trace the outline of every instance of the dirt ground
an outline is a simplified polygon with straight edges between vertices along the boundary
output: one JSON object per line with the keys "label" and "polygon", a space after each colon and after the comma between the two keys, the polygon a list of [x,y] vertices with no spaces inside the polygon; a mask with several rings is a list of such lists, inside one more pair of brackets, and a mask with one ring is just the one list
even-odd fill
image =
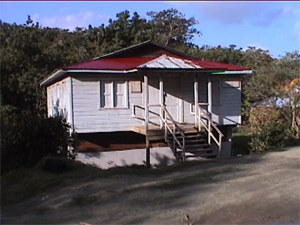
{"label": "dirt ground", "polygon": [[[129,176],[120,178],[100,179],[90,181],[86,183],[73,184],[19,204],[2,207],[1,212],[1,224],[134,224],[250,224],[286,224],[300,224],[299,212],[300,196],[300,147],[295,147],[284,151],[239,157],[226,160],[216,160],[180,171],[158,176]],[[185,219],[188,214],[189,220]]]}

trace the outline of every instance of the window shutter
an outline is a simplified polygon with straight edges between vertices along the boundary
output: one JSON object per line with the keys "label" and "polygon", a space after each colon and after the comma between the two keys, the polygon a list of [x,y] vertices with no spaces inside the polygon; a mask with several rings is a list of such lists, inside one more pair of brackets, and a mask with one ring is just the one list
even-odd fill
{"label": "window shutter", "polygon": [[103,108],[109,108],[113,107],[112,92],[112,81],[102,81],[100,87],[100,107]]}
{"label": "window shutter", "polygon": [[125,105],[125,83],[123,82],[114,82],[114,93],[115,97],[114,102],[114,107],[119,108],[123,108]]}

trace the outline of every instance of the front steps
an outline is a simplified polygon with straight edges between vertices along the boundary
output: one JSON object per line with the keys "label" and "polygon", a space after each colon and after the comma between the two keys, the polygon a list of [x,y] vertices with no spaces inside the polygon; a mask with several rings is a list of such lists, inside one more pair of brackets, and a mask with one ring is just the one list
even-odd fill
{"label": "front steps", "polygon": [[[200,158],[210,159],[215,158],[218,156],[214,152],[210,145],[208,144],[207,137],[207,133],[205,132],[198,132],[197,129],[190,125],[181,126],[181,127],[185,136],[185,150],[181,149],[179,145],[175,142],[175,149],[173,146],[174,144],[173,137],[170,133],[167,138],[167,144],[169,145],[177,159],[177,160],[182,161],[190,160],[190,159],[202,157]],[[183,139],[180,133],[176,133],[176,137],[180,142],[182,146],[183,141],[181,140]]]}
{"label": "front steps", "polygon": [[[176,142],[176,150],[173,146],[173,137],[169,132],[167,137],[166,144],[170,147],[178,161],[189,161],[201,158],[206,159],[212,159],[217,157],[217,155],[208,143],[207,138],[207,132],[203,131],[198,132],[198,130],[191,124],[187,124],[179,126],[184,131],[185,139],[185,156],[183,160],[183,151]],[[153,126],[151,125],[147,131],[147,133],[144,126],[136,127],[132,128],[134,132],[142,134],[146,136],[151,143],[160,143],[165,142],[164,134],[164,130],[161,129],[157,126]],[[176,137],[182,145],[182,138],[180,134],[176,132]]]}

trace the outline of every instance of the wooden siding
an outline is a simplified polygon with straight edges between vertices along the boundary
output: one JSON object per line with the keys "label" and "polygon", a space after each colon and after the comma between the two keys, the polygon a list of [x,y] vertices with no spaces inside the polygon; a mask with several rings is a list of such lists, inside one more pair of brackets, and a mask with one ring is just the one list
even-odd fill
{"label": "wooden siding", "polygon": [[[221,77],[223,78],[219,78],[220,84],[220,104],[214,105],[213,103],[213,120],[217,123],[221,125],[231,125],[240,124],[241,122],[241,85],[238,86],[240,87],[234,87],[226,85],[226,82],[227,78],[225,77]],[[231,78],[231,80],[234,79],[240,83],[240,78]]]}
{"label": "wooden siding", "polygon": [[59,115],[64,117],[67,121],[69,123],[72,125],[72,111],[71,90],[71,78],[69,77],[55,83],[48,87],[47,88],[47,98],[48,116],[50,117]]}
{"label": "wooden siding", "polygon": [[[74,75],[72,79],[73,97],[73,106],[75,130],[80,133],[104,132],[123,131],[130,131],[133,127],[143,125],[143,121],[132,116],[132,104],[144,106],[143,93],[132,89],[136,85],[136,81],[142,82],[142,92],[144,89],[142,81],[142,76],[138,74],[132,75],[128,75],[124,74],[120,75],[95,75],[87,77],[84,75]],[[199,85],[199,102],[207,102],[207,82],[209,78],[213,81],[219,79],[219,92],[220,104],[213,104],[213,120],[220,125],[230,125],[239,124],[241,121],[240,110],[241,112],[241,94],[240,87],[231,87],[226,81],[227,76],[218,77],[201,74],[198,79]],[[194,123],[194,117],[191,113],[191,104],[194,104],[194,75],[190,74],[179,73],[171,75],[176,77],[176,82],[170,82],[170,76],[162,74],[164,82],[164,91],[168,93],[164,96],[166,103],[178,103],[178,106],[173,109],[169,108],[173,113],[174,119],[178,119],[181,122],[190,123]],[[100,80],[121,80],[127,82],[128,94],[128,107],[122,108],[103,109],[99,108],[100,97],[99,84]],[[158,74],[148,74],[149,80],[150,104],[159,104],[159,78]],[[159,114],[159,109],[154,107],[150,109],[151,121],[158,123],[158,118],[153,113]],[[144,115],[143,109],[137,109],[137,115]],[[235,77],[234,79],[239,81],[240,78]],[[178,87],[172,89],[174,85]],[[230,81],[232,84],[232,77]]]}
{"label": "wooden siding", "polygon": [[[126,83],[128,90],[128,107],[122,108],[101,109],[99,106],[100,98],[99,83],[102,80],[108,80],[107,77],[110,77],[110,80],[117,80],[117,78],[112,76],[99,75],[91,77],[91,76],[87,78],[83,76],[79,76],[73,77],[73,105],[75,129],[78,133],[106,132],[119,131],[130,131],[134,126],[138,126],[142,124],[141,120],[139,120],[133,117],[132,116],[131,104],[135,104],[142,105],[142,93],[132,93],[131,88],[130,82]],[[124,77],[127,75],[121,75],[125,76],[118,80],[127,81],[134,79],[132,78]],[[133,80],[139,80],[137,78]]]}

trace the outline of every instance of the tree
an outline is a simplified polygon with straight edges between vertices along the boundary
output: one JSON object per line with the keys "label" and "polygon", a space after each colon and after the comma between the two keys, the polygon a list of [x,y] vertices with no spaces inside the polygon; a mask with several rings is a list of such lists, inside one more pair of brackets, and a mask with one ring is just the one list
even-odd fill
{"label": "tree", "polygon": [[201,32],[194,28],[194,25],[198,24],[198,21],[193,17],[186,19],[184,14],[183,14],[176,9],[172,9],[164,10],[160,12],[154,12],[152,11],[147,13],[148,16],[151,17],[149,23],[151,27],[150,34],[151,39],[152,39],[167,46],[175,47],[179,44],[186,44],[191,43],[195,35],[200,36]]}
{"label": "tree", "polygon": [[46,103],[44,89],[40,87],[40,82],[47,76],[57,68],[68,64],[86,60],[91,57],[88,52],[87,43],[87,39],[84,34],[85,30],[78,28],[72,34],[67,30],[63,30],[52,28],[41,28],[38,23],[34,24],[29,16],[25,25],[8,24],[0,21],[0,40],[1,46],[0,50],[1,56],[0,60],[1,66],[1,99],[3,105],[9,105],[17,107],[22,110],[27,110],[36,115],[45,115]]}
{"label": "tree", "polygon": [[242,50],[242,48],[236,49],[236,45],[233,44],[228,47],[221,47],[220,45],[216,47],[208,46],[209,45],[204,45],[200,48],[195,46],[189,48],[187,52],[188,53],[193,55],[198,58],[204,59],[205,60],[218,62],[231,64],[243,66],[245,63],[244,57],[244,53]]}

